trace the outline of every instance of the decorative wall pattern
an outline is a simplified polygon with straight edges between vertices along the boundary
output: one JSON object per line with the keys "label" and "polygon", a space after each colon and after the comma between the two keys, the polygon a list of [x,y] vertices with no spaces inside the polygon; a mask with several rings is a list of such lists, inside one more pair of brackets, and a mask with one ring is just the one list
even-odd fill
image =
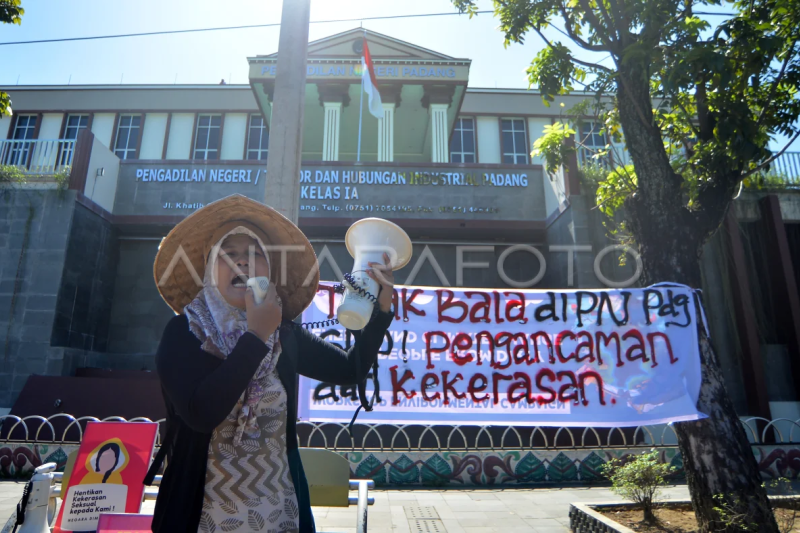
{"label": "decorative wall pattern", "polygon": [[[421,451],[404,452],[376,451],[338,452],[349,460],[351,467],[351,477],[361,479],[372,478],[379,487],[415,486],[446,487],[482,486],[489,487],[505,486],[509,487],[554,484],[588,484],[603,481],[601,466],[611,459],[623,459],[642,452],[642,448],[615,448],[611,449],[565,449],[547,450],[539,449],[508,451]],[[28,478],[35,467],[48,462],[57,462],[59,472],[63,470],[69,453],[77,449],[77,444],[46,444],[0,443],[0,478]],[[752,448],[765,480],[781,477],[797,480],[800,476],[800,445],[759,445]],[[677,447],[659,448],[661,460],[678,468],[674,477],[676,481],[683,479],[683,461]]]}

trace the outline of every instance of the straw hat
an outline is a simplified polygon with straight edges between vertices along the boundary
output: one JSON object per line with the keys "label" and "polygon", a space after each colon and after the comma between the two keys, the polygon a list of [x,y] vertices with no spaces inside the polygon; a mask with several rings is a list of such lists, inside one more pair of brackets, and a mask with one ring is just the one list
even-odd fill
{"label": "straw hat", "polygon": [[[290,246],[283,261],[281,250],[268,250],[271,265],[270,280],[275,284],[283,306],[283,316],[288,319],[294,319],[312,302],[318,286],[319,274],[316,256],[307,238],[295,224],[270,207],[241,195],[235,194],[209,204],[193,213],[177,224],[162,241],[154,262],[154,275],[157,287],[163,299],[178,315],[195,298],[201,288],[208,253],[215,242],[236,226],[241,225],[253,230],[262,240],[267,247]],[[191,263],[194,273],[189,269],[187,263]],[[285,272],[280,271],[285,263]]]}

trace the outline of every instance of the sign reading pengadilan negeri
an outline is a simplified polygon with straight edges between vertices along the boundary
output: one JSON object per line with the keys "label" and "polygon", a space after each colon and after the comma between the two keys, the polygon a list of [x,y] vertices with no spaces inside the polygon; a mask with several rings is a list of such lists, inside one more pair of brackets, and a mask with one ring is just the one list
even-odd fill
{"label": "sign reading pengadilan negeri", "polygon": [[[565,291],[454,289],[397,286],[395,297],[395,318],[380,350],[378,371],[380,398],[372,412],[361,412],[359,420],[370,423],[626,427],[705,418],[696,408],[701,382],[695,294],[684,286],[618,290],[587,290]],[[306,421],[348,422],[359,403],[355,387],[341,387],[303,377],[300,383],[299,416]],[[334,316],[340,297],[325,283],[303,315],[302,322],[321,322]],[[315,329],[314,333],[346,349],[355,341],[340,325]],[[372,396],[373,382],[367,381],[368,396]]]}
{"label": "sign reading pengadilan negeri", "polygon": [[[382,216],[388,218],[421,218],[444,219],[540,220],[545,218],[543,173],[540,167],[486,166],[414,167],[384,166],[379,164],[351,166],[303,165],[300,175],[300,209],[302,217],[349,217]],[[261,163],[226,164],[178,162],[149,163],[123,162],[120,167],[114,213],[122,215],[147,215],[188,214],[210,202],[231,194],[238,193],[263,202],[266,167]]]}

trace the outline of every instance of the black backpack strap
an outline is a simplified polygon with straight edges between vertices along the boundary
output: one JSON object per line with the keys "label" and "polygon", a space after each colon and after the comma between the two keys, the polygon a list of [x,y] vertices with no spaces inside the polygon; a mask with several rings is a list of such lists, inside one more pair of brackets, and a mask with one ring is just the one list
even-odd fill
{"label": "black backpack strap", "polygon": [[177,425],[173,419],[168,425],[167,431],[164,440],[149,469],[143,481],[144,485],[151,486],[156,476],[169,452],[172,447],[175,434],[175,428]]}

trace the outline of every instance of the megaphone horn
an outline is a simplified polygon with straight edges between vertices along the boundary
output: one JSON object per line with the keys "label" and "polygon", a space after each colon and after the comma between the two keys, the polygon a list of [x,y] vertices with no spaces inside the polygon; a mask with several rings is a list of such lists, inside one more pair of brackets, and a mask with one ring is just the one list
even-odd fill
{"label": "megaphone horn", "polygon": [[362,330],[369,321],[379,289],[378,283],[366,274],[370,262],[384,263],[383,254],[388,253],[392,270],[397,270],[403,267],[410,261],[412,254],[412,244],[410,238],[401,227],[387,220],[378,218],[366,218],[355,222],[348,230],[345,237],[345,243],[349,253],[354,259],[353,272],[344,280],[345,294],[337,311],[337,318],[342,325],[351,330]]}

